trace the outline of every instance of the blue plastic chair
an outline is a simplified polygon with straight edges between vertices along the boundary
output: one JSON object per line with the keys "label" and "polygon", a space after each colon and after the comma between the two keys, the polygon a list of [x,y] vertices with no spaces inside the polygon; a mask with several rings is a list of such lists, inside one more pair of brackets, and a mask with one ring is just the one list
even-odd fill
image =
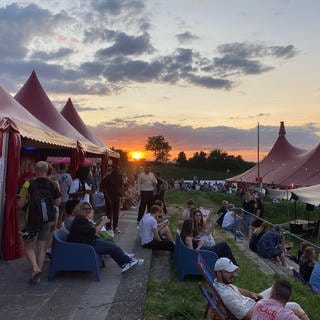
{"label": "blue plastic chair", "polygon": [[[201,274],[197,266],[197,251],[193,249],[188,248],[183,242],[179,234],[177,234],[176,239],[174,257],[176,260],[176,265],[178,270],[179,276],[179,280],[183,282],[185,275],[201,275]],[[214,252],[207,250],[201,250],[201,254],[206,261],[208,265],[209,265],[213,268],[218,257]]]}
{"label": "blue plastic chair", "polygon": [[174,255],[173,257],[174,263],[177,267],[178,269],[179,257],[179,253],[181,252],[180,248],[181,246],[181,242],[179,240],[180,236],[180,232],[178,229],[176,232],[175,244]]}
{"label": "blue plastic chair", "polygon": [[93,248],[93,247],[87,244],[83,244],[70,242],[67,241],[68,233],[61,229],[56,229],[53,234],[52,256],[51,258],[48,276],[48,281],[52,281],[54,276],[56,272],[61,271],[89,271],[94,273],[96,281],[100,281],[100,266],[104,266],[104,262],[103,257],[97,254]]}

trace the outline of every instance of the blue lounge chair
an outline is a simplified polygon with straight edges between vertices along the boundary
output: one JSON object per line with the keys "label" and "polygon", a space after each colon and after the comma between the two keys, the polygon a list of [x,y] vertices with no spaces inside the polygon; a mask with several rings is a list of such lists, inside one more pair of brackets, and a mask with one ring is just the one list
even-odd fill
{"label": "blue lounge chair", "polygon": [[[197,251],[193,249],[188,248],[183,242],[179,234],[177,234],[176,239],[174,257],[177,268],[179,275],[179,280],[183,282],[185,275],[201,275],[201,274],[197,266]],[[201,250],[201,253],[207,264],[213,268],[218,257],[214,252],[207,250]]]}
{"label": "blue lounge chair", "polygon": [[54,276],[56,272],[61,271],[89,271],[94,273],[96,281],[100,281],[100,266],[104,266],[104,262],[103,257],[97,254],[91,245],[69,242],[67,240],[68,233],[62,229],[55,230],[53,235],[52,256],[50,263],[49,271],[48,276],[48,281],[52,281]]}

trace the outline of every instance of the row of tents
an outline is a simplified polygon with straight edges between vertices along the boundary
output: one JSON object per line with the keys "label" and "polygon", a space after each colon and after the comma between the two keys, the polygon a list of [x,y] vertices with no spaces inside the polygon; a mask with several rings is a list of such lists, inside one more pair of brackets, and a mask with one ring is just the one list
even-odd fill
{"label": "row of tents", "polygon": [[24,159],[29,158],[36,160],[46,160],[48,156],[70,157],[70,172],[74,175],[77,169],[84,161],[86,157],[97,158],[101,161],[101,174],[104,175],[108,160],[112,157],[116,162],[120,155],[109,148],[92,133],[82,120],[74,107],[70,97],[60,113],[50,100],[39,81],[34,70],[29,78],[13,98],[5,89],[0,86],[0,207],[0,235],[1,257],[6,260],[18,258],[22,255],[22,247],[18,232],[19,224],[16,203],[16,197],[21,165]]}

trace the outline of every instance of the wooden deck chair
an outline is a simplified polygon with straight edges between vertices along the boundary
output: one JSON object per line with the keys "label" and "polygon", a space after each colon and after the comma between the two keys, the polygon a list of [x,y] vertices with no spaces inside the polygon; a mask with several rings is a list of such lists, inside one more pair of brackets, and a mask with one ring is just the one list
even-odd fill
{"label": "wooden deck chair", "polygon": [[[197,266],[199,270],[210,289],[211,290],[209,294],[213,297],[214,297],[216,303],[216,307],[223,316],[223,319],[228,320],[237,320],[237,319],[229,310],[224,304],[219,294],[214,285],[214,274],[201,255],[201,253],[198,253]],[[208,313],[210,306],[208,302],[206,312]]]}
{"label": "wooden deck chair", "polygon": [[224,320],[225,318],[223,314],[222,314],[217,306],[217,302],[214,295],[210,294],[209,293],[202,285],[203,284],[199,283],[199,287],[201,292],[205,298],[207,302],[207,306],[204,314],[204,318],[202,319],[209,320]]}

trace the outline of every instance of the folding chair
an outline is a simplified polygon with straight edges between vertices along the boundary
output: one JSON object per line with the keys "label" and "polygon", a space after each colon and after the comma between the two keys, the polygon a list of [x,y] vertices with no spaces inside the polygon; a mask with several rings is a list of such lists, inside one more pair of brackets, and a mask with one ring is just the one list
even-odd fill
{"label": "folding chair", "polygon": [[203,287],[201,283],[199,283],[199,287],[201,292],[205,298],[207,302],[207,307],[205,311],[204,318],[204,319],[209,320],[209,319],[214,320],[224,320],[225,318],[223,314],[222,314],[217,306],[217,303],[215,299],[215,296],[208,293],[208,291]]}
{"label": "folding chair", "polygon": [[[197,262],[197,266],[200,272],[207,284],[211,290],[210,295],[211,293],[211,297],[214,297],[216,303],[216,307],[223,316],[223,319],[228,320],[237,320],[237,319],[228,309],[224,304],[219,294],[214,285],[214,274],[201,255],[201,253],[198,253]],[[205,315],[209,311],[210,307],[210,306],[208,302]]]}

